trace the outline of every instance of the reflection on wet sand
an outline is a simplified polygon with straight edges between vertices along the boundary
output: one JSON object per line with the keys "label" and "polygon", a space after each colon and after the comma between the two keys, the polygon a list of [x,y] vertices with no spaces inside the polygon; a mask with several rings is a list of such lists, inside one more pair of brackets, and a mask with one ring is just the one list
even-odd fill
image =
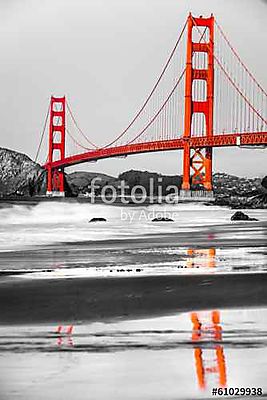
{"label": "reflection on wet sand", "polygon": [[[257,387],[267,391],[266,374],[267,342],[266,322],[267,318],[267,307],[254,309],[229,309],[209,311],[195,311],[148,319],[123,320],[76,324],[71,335],[66,334],[68,325],[63,324],[59,334],[50,326],[46,329],[41,325],[17,326],[11,330],[5,326],[0,326],[0,393],[5,400],[52,400],[56,399],[73,400],[85,400],[87,393],[96,400],[135,400],[139,399],[154,400],[211,398],[211,388],[227,386],[232,387]],[[13,379],[5,379],[8,375]]]}
{"label": "reflection on wet sand", "polygon": [[71,336],[62,336],[62,335],[57,338],[57,345],[58,347],[65,346],[70,347],[74,347],[74,345],[73,340]]}
{"label": "reflection on wet sand", "polygon": [[74,327],[75,326],[71,325],[67,326],[65,330],[63,325],[58,325],[57,330],[56,328],[57,342],[57,346],[61,347],[61,346],[65,345],[63,346],[73,347],[74,345],[72,334]]}
{"label": "reflection on wet sand", "polygon": [[[191,312],[192,332],[192,342],[196,344],[194,351],[194,355],[196,372],[198,385],[201,390],[205,390],[207,385],[208,376],[211,374],[215,374],[217,378],[216,386],[225,387],[227,383],[226,370],[226,364],[224,354],[224,347],[218,342],[222,342],[222,328],[220,324],[220,312],[215,310],[204,313],[202,312]],[[187,254],[189,257],[187,261],[187,268],[203,267],[216,268],[216,248],[209,248],[207,249],[188,249]],[[207,342],[207,339],[210,345],[210,348],[203,347],[203,343]]]}
{"label": "reflection on wet sand", "polygon": [[[194,352],[195,363],[198,385],[200,389],[206,389],[208,375],[212,374],[216,374],[217,378],[218,378],[216,384],[221,387],[225,387],[227,383],[226,370],[226,365],[223,346],[217,343],[222,341],[222,329],[220,325],[220,315],[219,311],[212,311],[207,313],[206,317],[203,321],[202,313],[197,313],[195,312],[191,313],[191,321],[193,325],[192,334],[192,340],[196,345]],[[209,348],[203,347],[203,341],[205,341],[208,340],[211,347]]]}
{"label": "reflection on wet sand", "polygon": [[188,249],[187,251],[187,255],[188,257],[186,267],[189,268],[196,268],[207,267],[214,268],[216,265],[216,257],[215,259],[216,253],[216,249],[214,248],[210,248],[206,249]]}

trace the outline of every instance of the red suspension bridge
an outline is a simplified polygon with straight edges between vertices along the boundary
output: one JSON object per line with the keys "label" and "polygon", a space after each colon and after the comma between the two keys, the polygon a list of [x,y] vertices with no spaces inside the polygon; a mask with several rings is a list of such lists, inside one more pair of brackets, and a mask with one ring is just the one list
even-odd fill
{"label": "red suspension bridge", "polygon": [[[195,183],[200,184],[208,191],[212,191],[212,153],[214,147],[233,146],[267,146],[267,93],[247,68],[221,28],[212,15],[208,18],[194,17],[190,14],[165,65],[154,86],[143,104],[134,117],[120,134],[110,142],[101,146],[94,143],[81,130],[65,97],[52,97],[37,155],[37,159],[44,137],[46,124],[49,118],[48,142],[49,146],[48,157],[44,167],[47,171],[47,195],[64,195],[64,168],[85,162],[95,161],[101,159],[144,153],[179,149],[183,151],[183,178],[182,189],[188,192]],[[68,153],[67,145],[70,141],[76,147]]]}

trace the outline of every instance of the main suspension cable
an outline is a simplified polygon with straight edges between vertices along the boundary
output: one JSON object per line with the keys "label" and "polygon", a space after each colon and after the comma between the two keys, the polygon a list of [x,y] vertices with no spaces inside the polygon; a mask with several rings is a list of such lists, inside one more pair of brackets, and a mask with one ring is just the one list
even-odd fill
{"label": "main suspension cable", "polygon": [[[74,124],[78,130],[80,134],[81,134],[88,143],[96,149],[99,147],[97,146],[92,142],[91,142],[81,129],[78,124],[75,118],[69,105],[67,101],[66,102],[67,108],[69,112],[71,118]],[[83,147],[82,145],[81,147]]]}
{"label": "main suspension cable", "polygon": [[179,78],[174,86],[166,99],[157,112],[153,117],[142,130],[139,134],[134,137],[131,141],[126,144],[127,145],[131,144],[132,143],[144,133],[155,120],[165,107],[167,103],[180,83],[181,82],[186,70],[186,67],[185,67]]}
{"label": "main suspension cable", "polygon": [[237,91],[244,100],[255,114],[267,125],[267,120],[265,120],[252,104],[250,102],[248,99],[241,91],[234,81],[227,72],[226,70],[216,56],[214,54],[214,59],[215,59],[219,66],[226,76],[227,78]]}
{"label": "main suspension cable", "polygon": [[88,148],[80,144],[74,137],[68,128],[65,128],[67,133],[76,145],[84,149],[84,150],[91,151],[94,149]]}
{"label": "main suspension cable", "polygon": [[245,70],[253,81],[258,87],[265,96],[267,96],[267,92],[265,90],[259,83],[254,76],[243,62],[239,55],[235,49],[231,44],[227,37],[220,26],[215,19],[215,23],[218,29],[226,42],[230,48],[233,53],[237,58],[240,63]]}
{"label": "main suspension cable", "polygon": [[[136,135],[131,141],[127,142],[126,146],[132,143],[142,135],[151,125],[155,120],[161,113],[172,96],[176,89],[179,85],[183,78],[186,71],[186,67],[185,67],[182,72],[179,78],[167,97],[159,109],[153,117],[141,131],[141,132]],[[202,31],[200,36],[199,43],[202,41],[206,33],[207,27],[202,34]]]}
{"label": "main suspension cable", "polygon": [[[238,86],[229,75],[226,70],[214,53],[214,58],[230,82],[241,96],[252,110],[265,124],[267,124],[267,120],[264,119],[250,102],[247,98],[241,91]],[[198,25],[197,24],[193,17],[193,22],[197,29],[200,34],[201,34],[201,32]],[[212,43],[214,44],[213,40]],[[256,79],[255,82],[257,83]],[[244,65],[243,62],[242,65]],[[263,91],[265,94],[264,90]]]}
{"label": "main suspension cable", "polygon": [[156,82],[144,103],[137,113],[128,125],[114,140],[103,147],[104,148],[108,147],[115,143],[116,142],[123,136],[124,136],[134,123],[140,115],[145,108],[154,93],[160,82],[164,74],[167,69],[174,54],[182,38],[187,25],[187,21],[186,21],[180,34],[179,37],[176,42],[174,47],[169,56],[163,68],[163,69]]}
{"label": "main suspension cable", "polygon": [[42,131],[41,136],[40,142],[39,143],[36,155],[34,161],[37,162],[37,158],[38,159],[42,144],[46,128],[49,115],[50,108],[50,104],[49,104],[46,115]]}

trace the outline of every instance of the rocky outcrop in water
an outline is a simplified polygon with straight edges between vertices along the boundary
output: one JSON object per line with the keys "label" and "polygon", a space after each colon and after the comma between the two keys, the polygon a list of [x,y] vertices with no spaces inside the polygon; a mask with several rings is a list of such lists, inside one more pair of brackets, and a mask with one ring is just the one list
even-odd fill
{"label": "rocky outcrop in water", "polygon": [[42,189],[45,172],[40,165],[31,160],[27,155],[5,148],[0,148],[0,196],[18,195],[19,196],[31,196],[45,189],[43,187]]}
{"label": "rocky outcrop in water", "polygon": [[238,212],[235,212],[233,216],[231,217],[231,221],[259,221],[255,218],[252,218],[250,217],[246,214],[240,211],[236,211]]}
{"label": "rocky outcrop in water", "polygon": [[170,218],[166,217],[157,217],[153,219],[152,218],[152,222],[174,222],[174,220]]}
{"label": "rocky outcrop in water", "polygon": [[265,191],[267,195],[267,176],[266,176],[262,179],[261,184],[262,188],[266,190],[263,191]]}
{"label": "rocky outcrop in water", "polygon": [[105,222],[107,221],[106,218],[100,217],[95,217],[91,219],[90,218],[89,223],[101,222]]}
{"label": "rocky outcrop in water", "polygon": [[238,180],[234,179],[237,183],[241,181],[242,189],[243,190],[239,190],[238,184],[234,185],[235,192],[227,190],[227,186],[219,193],[215,191],[215,204],[217,205],[230,207],[234,209],[240,209],[244,208],[248,209],[267,208],[267,177],[264,177],[262,180],[258,178],[251,179],[241,178],[237,178]]}
{"label": "rocky outcrop in water", "polygon": [[[30,159],[27,155],[5,148],[0,148],[0,197],[21,197],[42,196],[46,194],[46,171],[37,163]],[[66,196],[74,196],[78,194],[77,188],[72,183],[67,174],[65,174],[65,188]]]}

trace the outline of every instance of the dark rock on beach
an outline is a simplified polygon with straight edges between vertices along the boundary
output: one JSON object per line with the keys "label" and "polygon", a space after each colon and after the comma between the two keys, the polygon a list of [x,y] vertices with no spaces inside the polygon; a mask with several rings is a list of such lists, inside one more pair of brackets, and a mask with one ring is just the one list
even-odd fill
{"label": "dark rock on beach", "polygon": [[259,221],[255,218],[251,218],[246,214],[240,211],[236,211],[238,212],[235,212],[233,216],[231,218],[232,221]]}
{"label": "dark rock on beach", "polygon": [[96,217],[92,218],[89,222],[89,223],[96,222],[104,222],[108,221],[104,218],[100,217]]}
{"label": "dark rock on beach", "polygon": [[174,222],[174,220],[170,218],[164,217],[160,217],[152,219],[152,222]]}

